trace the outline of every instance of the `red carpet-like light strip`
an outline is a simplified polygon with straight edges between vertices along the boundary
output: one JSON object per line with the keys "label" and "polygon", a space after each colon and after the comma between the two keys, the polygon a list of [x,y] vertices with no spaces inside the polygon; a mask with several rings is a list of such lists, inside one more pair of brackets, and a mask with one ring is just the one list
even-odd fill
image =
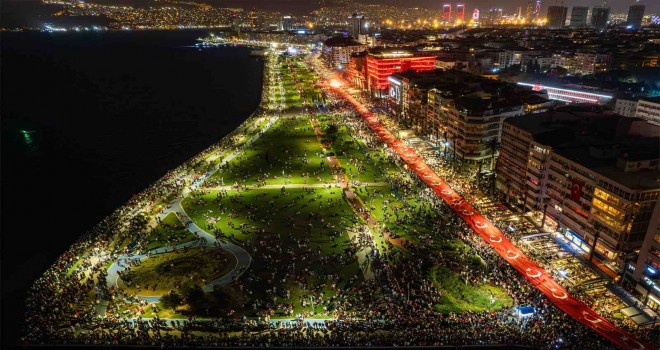
{"label": "red carpet-like light strip", "polygon": [[565,289],[553,280],[552,276],[527,257],[503,235],[501,231],[485,218],[428,167],[422,159],[418,156],[413,148],[406,145],[388,131],[369,110],[342,88],[336,86],[332,88],[354,106],[366,121],[369,127],[403,159],[410,169],[414,170],[421,179],[440,197],[477,233],[497,251],[503,258],[558,307],[572,317],[598,333],[615,344],[625,349],[654,349],[652,345],[644,344],[628,333],[618,328],[592,310],[580,301],[569,295]]}

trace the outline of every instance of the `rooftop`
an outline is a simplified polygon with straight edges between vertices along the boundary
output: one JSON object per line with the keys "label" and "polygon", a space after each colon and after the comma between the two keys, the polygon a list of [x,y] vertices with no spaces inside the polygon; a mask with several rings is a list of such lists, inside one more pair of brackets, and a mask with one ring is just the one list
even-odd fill
{"label": "rooftop", "polygon": [[358,46],[363,45],[355,41],[352,37],[348,37],[337,36],[326,39],[324,42],[324,46],[340,47],[351,46]]}
{"label": "rooftop", "polygon": [[[597,106],[581,106],[577,105],[560,108],[543,113],[507,118],[505,122],[531,133],[534,140],[538,143],[552,147],[555,153],[631,189],[641,190],[660,189],[659,175],[656,162],[660,159],[660,128],[652,125],[641,119],[625,117],[603,113]],[[627,162],[650,161],[656,161],[655,169],[649,169],[634,171],[628,171],[621,165]]]}

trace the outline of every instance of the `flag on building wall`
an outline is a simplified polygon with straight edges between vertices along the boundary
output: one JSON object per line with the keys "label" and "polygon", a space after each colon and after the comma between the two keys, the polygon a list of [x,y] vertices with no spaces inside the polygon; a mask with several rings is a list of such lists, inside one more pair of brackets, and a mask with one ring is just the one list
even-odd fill
{"label": "flag on building wall", "polygon": [[584,185],[584,183],[583,182],[575,178],[571,180],[572,184],[570,196],[571,200],[576,201],[574,202],[579,202],[580,198],[582,195],[582,189]]}

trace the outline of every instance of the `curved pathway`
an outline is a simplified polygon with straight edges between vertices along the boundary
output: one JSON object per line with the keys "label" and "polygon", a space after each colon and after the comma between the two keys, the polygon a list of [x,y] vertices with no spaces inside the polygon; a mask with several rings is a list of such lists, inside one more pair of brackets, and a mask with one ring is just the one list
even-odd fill
{"label": "curved pathway", "polygon": [[569,315],[610,341],[624,349],[655,349],[652,345],[643,343],[627,332],[620,329],[606,319],[572,296],[545,271],[533,261],[525,256],[523,252],[506,238],[500,230],[485,218],[445,182],[417,155],[415,150],[398,139],[384,126],[380,122],[375,115],[345,90],[341,87],[332,89],[351,103],[365,120],[370,129],[374,132],[392,149],[396,151],[399,156],[419,177],[437,195],[452,207],[455,213],[489,244],[515,269],[540,291],[555,305]]}

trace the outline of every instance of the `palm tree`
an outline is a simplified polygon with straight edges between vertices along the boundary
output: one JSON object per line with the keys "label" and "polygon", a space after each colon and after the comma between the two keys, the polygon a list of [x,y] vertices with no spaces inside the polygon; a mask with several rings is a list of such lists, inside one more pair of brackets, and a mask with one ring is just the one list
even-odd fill
{"label": "palm tree", "polygon": [[550,198],[546,196],[542,199],[543,207],[543,215],[541,225],[541,229],[543,232],[544,225],[545,223],[547,210],[550,199]]}
{"label": "palm tree", "polygon": [[486,141],[485,145],[489,148],[491,155],[491,170],[494,170],[494,158],[496,151],[500,148],[501,144],[498,139],[497,137],[494,137]]}
{"label": "palm tree", "polygon": [[593,227],[595,231],[594,236],[594,241],[592,245],[591,250],[589,257],[589,258],[590,263],[593,259],[594,252],[600,235],[601,230],[604,228],[602,224],[598,221],[594,221],[593,223]]}
{"label": "palm tree", "polygon": [[512,183],[511,179],[506,179],[505,183],[506,189],[507,189],[505,202],[508,203],[510,199],[511,181]]}
{"label": "palm tree", "polygon": [[[490,168],[493,173],[494,171],[494,158],[496,151],[500,148],[501,144],[497,138],[498,137],[494,137],[486,141],[485,145],[489,148],[491,155]],[[495,194],[495,180],[493,177],[493,180],[491,184],[491,193]]]}

